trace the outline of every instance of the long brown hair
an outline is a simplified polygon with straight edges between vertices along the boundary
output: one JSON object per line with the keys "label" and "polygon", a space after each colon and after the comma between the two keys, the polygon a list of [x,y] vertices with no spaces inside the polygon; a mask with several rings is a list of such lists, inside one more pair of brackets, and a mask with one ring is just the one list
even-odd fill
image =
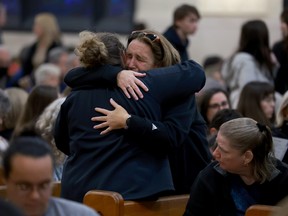
{"label": "long brown hair", "polygon": [[268,29],[265,23],[261,20],[252,20],[243,24],[241,30],[240,42],[239,43],[238,52],[245,52],[251,54],[257,61],[260,65],[261,66],[266,66],[269,70],[272,75],[272,73],[273,65],[270,53],[269,42],[269,34]]}
{"label": "long brown hair", "polygon": [[35,129],[35,124],[38,118],[45,108],[53,101],[58,98],[58,90],[56,87],[41,85],[34,87],[28,97],[24,110],[22,110],[21,115],[17,123],[14,131],[12,135],[12,137],[19,136],[22,132],[29,131],[34,131]]}
{"label": "long brown hair", "polygon": [[266,82],[253,81],[246,84],[243,88],[241,92],[238,104],[237,109],[244,117],[248,117],[253,119],[261,123],[270,126],[268,127],[272,127],[275,120],[275,113],[273,113],[272,119],[268,119],[263,111],[261,107],[261,101],[266,97],[273,93],[274,96],[274,87],[270,84]]}

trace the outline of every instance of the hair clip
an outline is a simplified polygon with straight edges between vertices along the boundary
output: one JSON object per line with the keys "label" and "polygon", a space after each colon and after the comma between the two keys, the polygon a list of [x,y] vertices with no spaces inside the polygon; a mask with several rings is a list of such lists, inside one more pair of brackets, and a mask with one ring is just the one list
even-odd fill
{"label": "hair clip", "polygon": [[256,123],[257,127],[259,128],[260,132],[262,132],[268,128],[265,127],[267,126],[260,123]]}

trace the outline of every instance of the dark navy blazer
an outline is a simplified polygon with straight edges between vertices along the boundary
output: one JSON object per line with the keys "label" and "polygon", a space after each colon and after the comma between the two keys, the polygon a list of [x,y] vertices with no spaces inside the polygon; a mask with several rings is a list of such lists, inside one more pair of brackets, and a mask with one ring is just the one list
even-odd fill
{"label": "dark navy blazer", "polygon": [[[66,154],[68,158],[65,164],[62,179],[62,196],[66,198],[81,202],[85,193],[89,190],[94,189],[99,189],[117,191],[127,200],[134,200],[152,196],[162,192],[169,191],[174,189],[166,151],[159,152],[157,147],[158,143],[154,141],[145,144],[138,136],[125,136],[126,131],[124,129],[115,131],[106,135],[100,135],[100,131],[93,129],[94,122],[89,119],[97,114],[93,108],[100,107],[108,109],[113,109],[108,100],[112,98],[126,109],[131,114],[157,121],[162,119],[161,105],[172,102],[176,99],[183,97],[188,97],[202,88],[205,82],[205,76],[201,67],[192,60],[186,62],[166,68],[161,68],[148,71],[146,77],[140,79],[149,87],[149,91],[144,93],[144,99],[137,101],[127,98],[119,88],[108,87],[101,86],[76,84],[68,97],[62,106],[56,123],[55,132],[55,139],[57,147]],[[86,77],[89,81],[98,71],[113,70],[111,66],[104,66],[95,69],[92,73],[91,69],[79,68],[72,70],[76,77]],[[118,68],[118,72],[122,69]]]}
{"label": "dark navy blazer", "polygon": [[[207,132],[207,128],[206,123],[198,111],[195,96],[196,95],[192,94],[187,97],[178,97],[161,105],[161,109],[162,115],[161,122],[133,115],[129,123],[129,127],[126,135],[138,137],[138,143],[142,142],[146,147],[150,144],[154,145],[152,148],[162,153],[165,152],[169,152],[169,161],[173,179],[176,194],[185,194],[189,193],[192,185],[198,173],[210,163],[212,157],[209,150],[206,136]],[[65,81],[73,88],[79,86],[97,86],[101,85],[108,86],[116,86],[118,72],[113,70],[103,70],[89,76],[78,73],[77,70],[73,70],[65,76]],[[86,73],[90,73],[89,70],[86,70]]]}

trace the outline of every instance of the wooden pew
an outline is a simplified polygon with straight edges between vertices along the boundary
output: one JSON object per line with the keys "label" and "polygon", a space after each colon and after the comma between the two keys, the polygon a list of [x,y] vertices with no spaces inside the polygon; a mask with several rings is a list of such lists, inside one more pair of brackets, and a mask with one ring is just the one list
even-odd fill
{"label": "wooden pew", "polygon": [[124,215],[127,216],[134,216],[139,215],[140,212],[142,216],[182,216],[185,210],[189,197],[189,195],[176,195],[174,196],[168,196],[159,198],[157,201],[147,201],[139,202],[129,201],[125,201],[124,206]]}
{"label": "wooden pew", "polygon": [[119,193],[110,191],[94,190],[87,192],[84,197],[83,202],[85,205],[89,206],[95,210],[102,216],[117,216],[124,215],[124,201],[122,197]]}
{"label": "wooden pew", "polygon": [[107,191],[95,190],[91,190],[84,195],[83,203],[89,206],[99,212],[103,216],[136,216],[182,216],[189,198],[189,195],[179,195],[162,197],[155,201],[138,201],[140,202],[132,201],[124,201],[121,195],[115,192]]}
{"label": "wooden pew", "polygon": [[277,206],[261,205],[253,205],[249,207],[246,211],[245,216],[269,216],[273,213],[278,209],[280,208]]}
{"label": "wooden pew", "polygon": [[52,196],[56,197],[60,197],[61,193],[61,182],[59,181],[55,181],[54,183],[53,181]]}

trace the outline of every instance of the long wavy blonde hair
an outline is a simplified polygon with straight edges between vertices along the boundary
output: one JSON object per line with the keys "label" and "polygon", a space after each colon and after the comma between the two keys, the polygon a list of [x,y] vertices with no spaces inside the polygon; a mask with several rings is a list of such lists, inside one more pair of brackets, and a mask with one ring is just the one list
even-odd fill
{"label": "long wavy blonde hair", "polygon": [[49,143],[52,149],[55,159],[56,165],[64,164],[64,160],[66,156],[61,151],[60,152],[56,146],[53,134],[56,119],[60,110],[62,103],[67,99],[62,97],[57,99],[47,106],[43,112],[39,117],[36,123],[36,128],[42,137],[44,139]]}

